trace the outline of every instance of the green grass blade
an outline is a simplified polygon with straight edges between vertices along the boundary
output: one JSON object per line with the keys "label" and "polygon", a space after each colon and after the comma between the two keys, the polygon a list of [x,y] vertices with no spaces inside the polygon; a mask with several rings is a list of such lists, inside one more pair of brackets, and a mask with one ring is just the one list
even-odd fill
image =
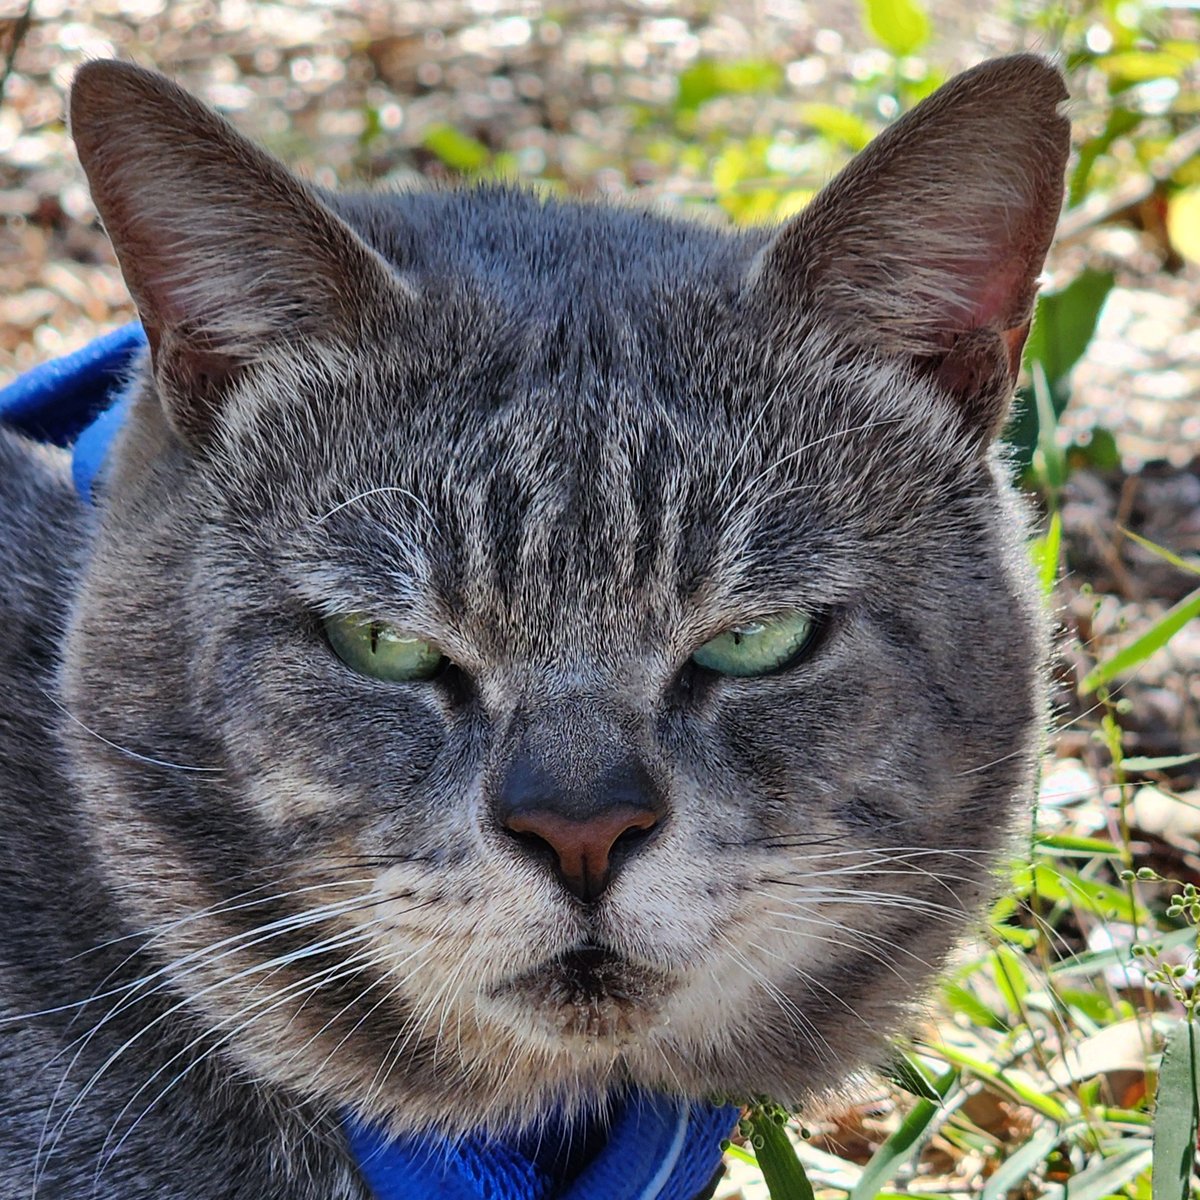
{"label": "green grass blade", "polygon": [[1005,1200],[1010,1191],[1018,1189],[1033,1170],[1058,1143],[1062,1135],[1056,1126],[1041,1131],[1005,1160],[989,1178],[980,1195],[980,1200]]}
{"label": "green grass blade", "polygon": [[[898,1128],[879,1148],[865,1167],[859,1181],[851,1192],[848,1200],[875,1200],[881,1186],[892,1178],[899,1167],[920,1148],[925,1134],[932,1121],[942,1110],[942,1102],[920,1099]],[[934,1086],[939,1096],[944,1099],[957,1081],[958,1071],[951,1069],[938,1078]]]}
{"label": "green grass blade", "polygon": [[1195,575],[1200,575],[1200,563],[1187,560],[1168,549],[1123,527],[1118,527],[1124,535],[1148,551],[1166,561],[1184,573]]}
{"label": "green grass blade", "polygon": [[1080,684],[1080,692],[1085,695],[1139,664],[1164,645],[1182,628],[1200,615],[1200,589],[1196,589],[1177,603],[1148,630],[1129,645],[1091,671]]}
{"label": "green grass blade", "polygon": [[959,984],[947,983],[942,986],[941,992],[944,1003],[953,1011],[965,1016],[972,1024],[999,1032],[1007,1032],[1010,1026],[1006,1017],[991,1011],[984,1002],[968,989]]}
{"label": "green grass blade", "polygon": [[1053,594],[1058,575],[1061,550],[1062,526],[1061,514],[1056,510],[1051,516],[1046,533],[1032,542],[1030,551],[1044,597],[1049,597]]}
{"label": "green grass blade", "polygon": [[1038,416],[1038,435],[1034,455],[1034,463],[1049,493],[1051,505],[1057,504],[1056,498],[1065,484],[1067,475],[1066,457],[1056,438],[1057,416],[1043,363],[1035,360],[1031,365],[1031,372],[1036,409]]}
{"label": "green grass blade", "polygon": [[724,1152],[727,1157],[735,1159],[753,1168],[758,1168],[758,1163],[754,1155],[738,1145],[734,1144],[730,1144]]}
{"label": "green grass blade", "polygon": [[926,1067],[913,1055],[902,1052],[885,1067],[883,1072],[888,1079],[915,1097],[940,1102],[942,1094],[938,1089],[938,1080],[936,1075]]}
{"label": "green grass blade", "polygon": [[1062,902],[1088,909],[1104,917],[1142,925],[1150,920],[1149,914],[1143,905],[1130,899],[1126,893],[1115,887],[1085,876],[1065,866],[1040,860],[1030,864],[1022,864],[1014,873],[1014,888],[1022,895],[1028,895],[1035,890],[1041,898],[1055,903]]}
{"label": "green grass blade", "polygon": [[772,1112],[751,1117],[756,1158],[772,1200],[814,1200],[813,1189],[782,1124],[777,1123]]}
{"label": "green grass blade", "polygon": [[[1102,950],[1087,951],[1065,958],[1051,965],[1050,974],[1052,978],[1079,974],[1090,977],[1117,965],[1130,965],[1129,945],[1119,945]],[[1166,952],[1182,946],[1191,946],[1195,943],[1196,933],[1192,927],[1188,926],[1157,935],[1155,940]]]}
{"label": "green grass blade", "polygon": [[1059,834],[1037,836],[1033,847],[1035,852],[1064,857],[1118,856],[1122,854],[1122,848],[1107,840],[1091,837]]}
{"label": "green grass blade", "polygon": [[1189,1021],[1182,1021],[1168,1035],[1160,1069],[1153,1128],[1153,1157],[1152,1200],[1188,1200],[1196,1143],[1197,1121],[1197,1064],[1194,1025]]}
{"label": "green grass blade", "polygon": [[946,1200],[946,1193],[937,1193],[903,1190],[905,1191],[895,1191],[886,1189],[877,1193],[875,1200]]}
{"label": "green grass blade", "polygon": [[993,979],[1007,1008],[1017,1020],[1021,1019],[1024,1001],[1030,991],[1030,987],[1021,956],[1008,945],[1000,945],[992,952],[991,959]]}
{"label": "green grass blade", "polygon": [[930,1047],[932,1052],[977,1077],[988,1081],[1051,1120],[1061,1124],[1069,1123],[1070,1115],[1064,1106],[1050,1096],[1041,1093],[1030,1082],[983,1059],[946,1043],[941,1043]]}
{"label": "green grass blade", "polygon": [[1126,771],[1133,771],[1140,772],[1168,770],[1195,762],[1200,760],[1200,753],[1186,753],[1177,755],[1150,757],[1135,756],[1121,759],[1121,767]]}
{"label": "green grass blade", "polygon": [[1101,1159],[1078,1173],[1070,1179],[1068,1193],[1070,1200],[1100,1200],[1120,1193],[1120,1189],[1130,1182],[1151,1165],[1151,1147],[1140,1141],[1123,1148],[1105,1159]]}

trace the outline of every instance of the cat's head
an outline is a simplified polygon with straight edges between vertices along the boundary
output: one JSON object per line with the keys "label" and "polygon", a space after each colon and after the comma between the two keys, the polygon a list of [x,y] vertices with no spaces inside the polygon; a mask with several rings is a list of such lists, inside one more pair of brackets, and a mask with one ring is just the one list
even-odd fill
{"label": "cat's head", "polygon": [[1041,630],[1020,547],[1021,521],[990,446],[1004,419],[1059,198],[1067,144],[1061,76],[1041,59],[1019,55],[961,75],[876,140],[796,218],[778,229],[732,233],[630,209],[557,203],[505,188],[335,198],[305,185],[164,78],[115,62],[83,67],[71,100],[74,138],[151,343],[150,361],[103,486],[101,527],[67,644],[68,735],[111,886],[211,1041],[265,1079],[403,1126],[504,1124],[591,1100],[615,1084],[794,1099],[866,1062],[911,1007],[989,890],[988,869],[1029,789],[1039,729]]}

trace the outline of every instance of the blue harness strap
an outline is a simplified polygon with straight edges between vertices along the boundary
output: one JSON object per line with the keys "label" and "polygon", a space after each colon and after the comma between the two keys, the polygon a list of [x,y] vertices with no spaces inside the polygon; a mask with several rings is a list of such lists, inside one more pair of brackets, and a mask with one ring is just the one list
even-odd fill
{"label": "blue harness strap", "polygon": [[[614,1096],[605,1114],[588,1125],[550,1122],[537,1131],[507,1139],[466,1138],[458,1141],[416,1136],[395,1137],[348,1116],[343,1130],[362,1175],[377,1200],[694,1200],[711,1181],[721,1162],[721,1141],[732,1133],[739,1109],[632,1089]],[[133,323],[100,338],[76,353],[33,369],[0,390],[0,421],[40,440],[73,447],[73,475],[79,495],[87,503],[109,444],[127,412],[130,379],[146,342],[141,326]]]}
{"label": "blue harness strap", "polygon": [[[740,1110],[636,1090],[620,1095],[599,1130],[544,1129],[531,1137],[489,1140],[471,1137],[455,1143],[412,1137],[389,1139],[385,1134],[348,1120],[345,1129],[355,1158],[377,1200],[411,1200],[430,1196],[442,1200],[695,1200],[713,1179],[721,1161],[721,1142],[731,1134]],[[564,1144],[576,1139],[584,1143],[598,1139],[600,1143],[581,1164],[573,1164],[563,1171],[560,1161]]]}
{"label": "blue harness strap", "polygon": [[63,446],[73,443],[85,427],[112,405],[115,397],[129,379],[139,351],[145,347],[146,339],[140,323],[130,323],[98,338],[74,353],[42,364],[20,376],[0,390],[0,421],[21,430],[31,437]]}

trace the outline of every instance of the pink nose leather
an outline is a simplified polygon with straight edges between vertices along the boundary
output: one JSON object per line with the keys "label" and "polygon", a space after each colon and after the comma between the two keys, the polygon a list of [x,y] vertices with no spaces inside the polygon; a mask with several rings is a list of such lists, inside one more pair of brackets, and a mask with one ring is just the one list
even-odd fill
{"label": "pink nose leather", "polygon": [[565,886],[580,899],[587,901],[595,900],[606,888],[610,872],[610,858],[614,845],[626,834],[647,832],[659,822],[654,811],[621,805],[582,820],[575,820],[542,808],[512,813],[504,823],[512,833],[540,840],[552,849],[557,859],[558,872]]}

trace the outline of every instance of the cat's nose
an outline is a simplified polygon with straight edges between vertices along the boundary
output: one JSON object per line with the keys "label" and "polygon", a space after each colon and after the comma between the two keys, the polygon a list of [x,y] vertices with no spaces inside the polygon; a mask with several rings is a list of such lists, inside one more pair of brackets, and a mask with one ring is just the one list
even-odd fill
{"label": "cat's nose", "polygon": [[557,782],[537,760],[523,754],[508,768],[494,808],[498,822],[528,853],[549,863],[566,889],[583,902],[595,902],[609,886],[619,865],[645,843],[664,815],[664,807],[643,768],[630,762],[608,770],[591,780],[577,777],[567,782]]}
{"label": "cat's nose", "polygon": [[658,817],[652,811],[620,807],[583,821],[573,820],[545,810],[536,810],[514,813],[505,823],[506,829],[520,837],[535,839],[549,847],[556,859],[557,872],[564,886],[581,900],[588,902],[598,899],[611,881],[613,849],[623,839],[631,846],[658,823]]}

